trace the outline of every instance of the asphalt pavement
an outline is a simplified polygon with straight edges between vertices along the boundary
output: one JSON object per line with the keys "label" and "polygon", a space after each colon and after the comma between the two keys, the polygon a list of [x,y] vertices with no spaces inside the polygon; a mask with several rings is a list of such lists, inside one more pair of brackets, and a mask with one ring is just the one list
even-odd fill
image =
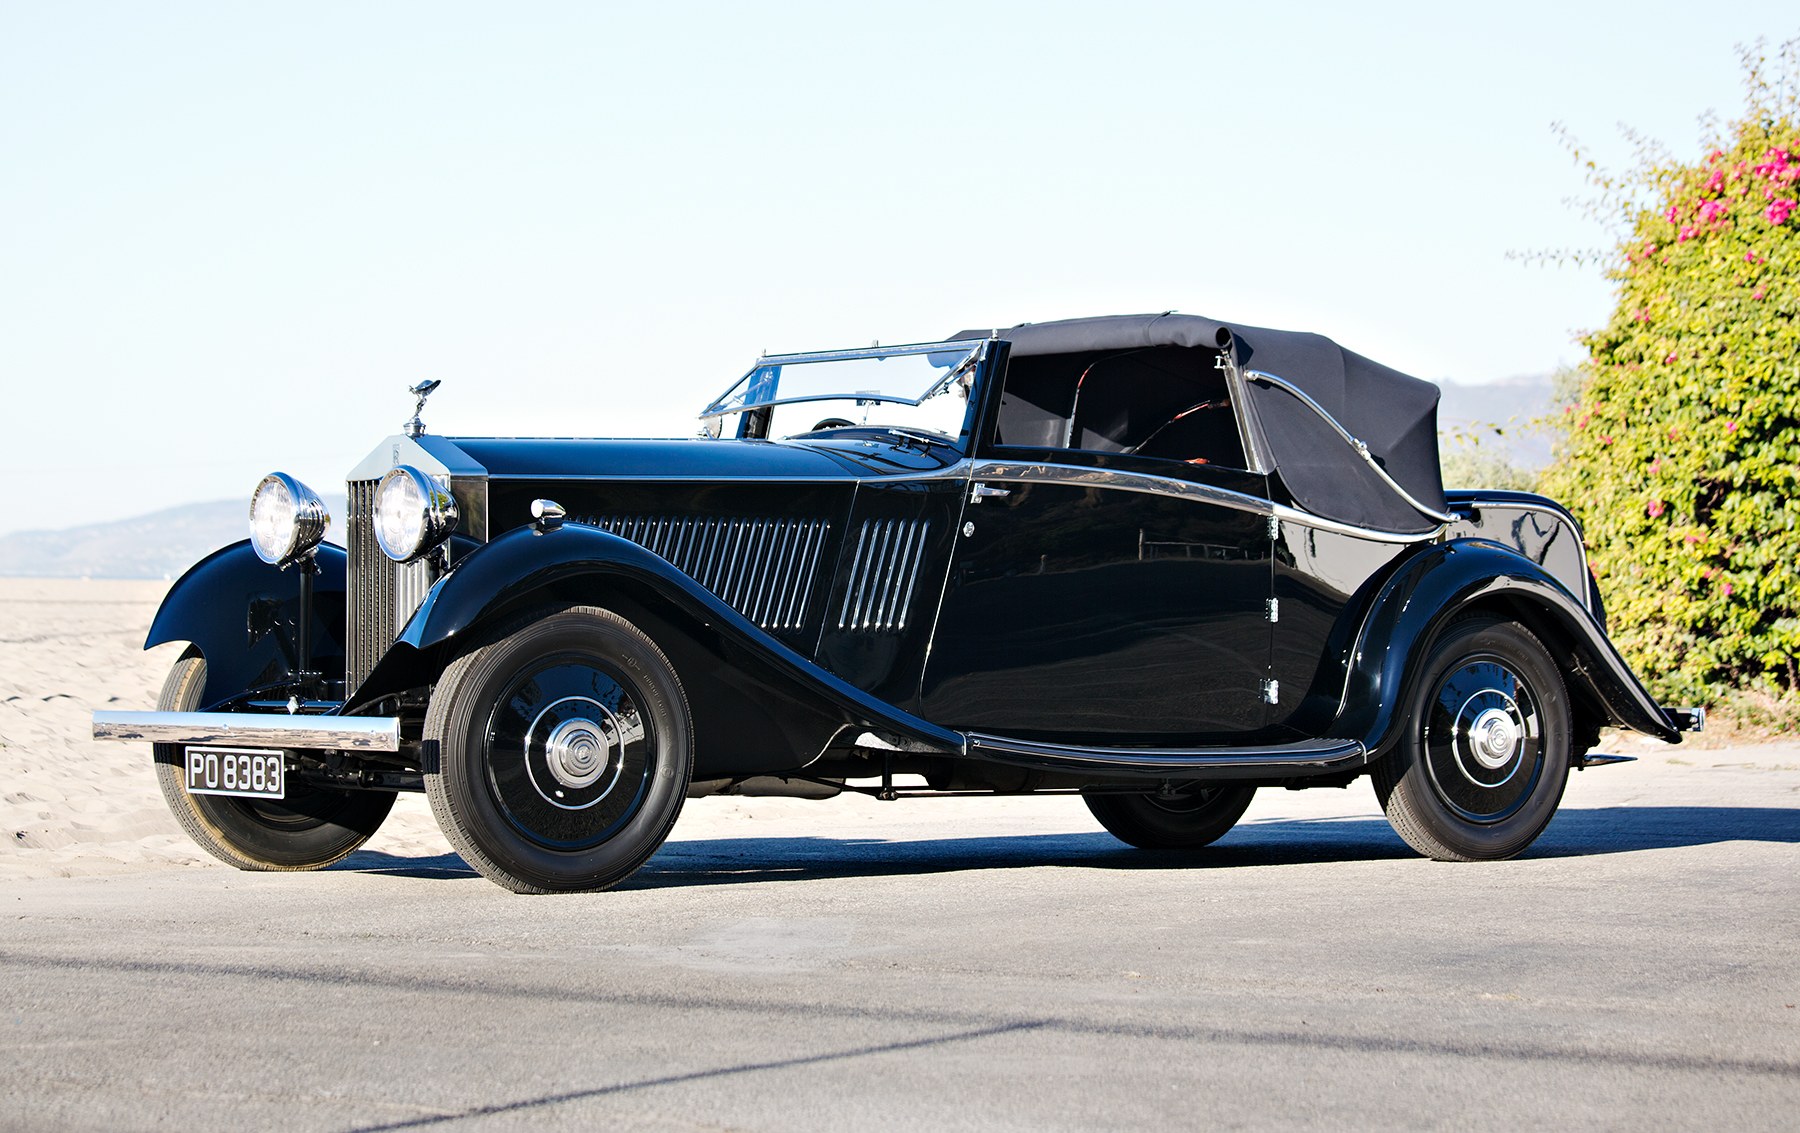
{"label": "asphalt pavement", "polygon": [[1776,747],[1656,759],[1579,773],[1552,828],[1522,860],[1448,866],[1415,858],[1381,820],[1365,782],[1345,791],[1263,792],[1245,823],[1211,850],[1184,857],[1131,851],[1101,832],[1076,799],[692,803],[668,846],[627,886],[604,894],[519,898],[470,873],[455,856],[401,857],[370,849],[324,874],[269,875],[193,866],[0,883],[0,1129],[649,1130],[1422,1128],[1796,1129],[1800,1120],[1800,748]]}

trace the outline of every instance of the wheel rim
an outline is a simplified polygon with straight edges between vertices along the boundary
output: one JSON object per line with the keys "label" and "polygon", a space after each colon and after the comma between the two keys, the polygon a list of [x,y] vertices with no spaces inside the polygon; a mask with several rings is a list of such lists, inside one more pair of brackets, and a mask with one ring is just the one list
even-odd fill
{"label": "wheel rim", "polygon": [[621,674],[597,658],[577,653],[548,657],[521,671],[502,689],[485,732],[483,753],[488,787],[503,816],[520,834],[547,848],[576,852],[605,843],[637,812],[651,780],[657,737],[650,714],[639,710],[644,698]]}
{"label": "wheel rim", "polygon": [[1468,821],[1487,824],[1504,821],[1527,803],[1544,771],[1545,751],[1540,702],[1524,677],[1499,658],[1481,657],[1463,661],[1442,679],[1428,710],[1424,741],[1426,766],[1437,796],[1454,812]]}

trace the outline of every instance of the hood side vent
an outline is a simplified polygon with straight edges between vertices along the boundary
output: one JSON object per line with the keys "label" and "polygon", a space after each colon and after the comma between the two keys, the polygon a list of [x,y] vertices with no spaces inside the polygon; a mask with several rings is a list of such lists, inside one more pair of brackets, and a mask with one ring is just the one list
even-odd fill
{"label": "hood side vent", "polygon": [[839,630],[856,631],[906,630],[930,526],[929,520],[871,519],[863,522],[856,538],[843,604],[836,623]]}
{"label": "hood side vent", "polygon": [[579,519],[627,539],[660,556],[756,624],[772,632],[798,630],[804,626],[830,524],[823,520],[792,520],[757,518],[722,519],[658,516],[579,517]]}

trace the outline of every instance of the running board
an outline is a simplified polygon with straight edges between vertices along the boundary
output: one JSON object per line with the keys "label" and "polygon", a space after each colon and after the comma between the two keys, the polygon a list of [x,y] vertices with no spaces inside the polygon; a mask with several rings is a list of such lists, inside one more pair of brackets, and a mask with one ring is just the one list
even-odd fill
{"label": "running board", "polygon": [[971,733],[966,734],[968,757],[1037,770],[1144,778],[1247,779],[1278,777],[1308,777],[1361,768],[1367,761],[1367,751],[1359,741],[1327,739],[1280,745],[1194,748],[1112,748],[1071,746]]}

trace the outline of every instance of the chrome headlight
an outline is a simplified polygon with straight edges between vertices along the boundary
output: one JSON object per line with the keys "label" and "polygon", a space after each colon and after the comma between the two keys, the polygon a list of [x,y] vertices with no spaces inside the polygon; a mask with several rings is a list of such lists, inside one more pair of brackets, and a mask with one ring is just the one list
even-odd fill
{"label": "chrome headlight", "polygon": [[263,478],[253,494],[249,515],[251,543],[256,554],[265,562],[284,567],[310,552],[323,538],[329,523],[329,515],[321,499],[308,487],[286,473],[274,472]]}
{"label": "chrome headlight", "polygon": [[384,553],[396,562],[411,562],[425,555],[442,543],[454,530],[458,521],[458,509],[448,489],[418,469],[403,465],[394,468],[384,476],[377,490],[374,523],[376,539]]}

